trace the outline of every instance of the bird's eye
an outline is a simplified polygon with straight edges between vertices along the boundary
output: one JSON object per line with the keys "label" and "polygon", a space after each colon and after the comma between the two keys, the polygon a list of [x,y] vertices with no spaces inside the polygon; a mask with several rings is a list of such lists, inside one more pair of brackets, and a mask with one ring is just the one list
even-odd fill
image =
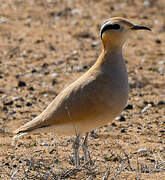
{"label": "bird's eye", "polygon": [[112,29],[120,30],[118,29],[120,29],[120,25],[118,24],[113,24],[113,28]]}
{"label": "bird's eye", "polygon": [[103,24],[102,28],[101,26],[100,34],[102,38],[103,33],[108,30],[120,30],[121,28],[122,27],[118,24],[110,24],[108,23],[106,24],[107,23]]}

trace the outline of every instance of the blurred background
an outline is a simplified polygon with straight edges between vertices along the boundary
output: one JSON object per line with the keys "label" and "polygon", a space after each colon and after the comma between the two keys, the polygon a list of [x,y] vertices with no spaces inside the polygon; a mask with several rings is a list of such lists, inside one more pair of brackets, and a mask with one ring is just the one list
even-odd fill
{"label": "blurred background", "polygon": [[[133,0],[60,0],[0,0],[0,150],[0,172],[3,172],[1,178],[7,179],[21,167],[19,171],[14,176],[21,179],[25,176],[28,180],[31,172],[33,174],[37,173],[34,169],[25,175],[22,166],[29,167],[20,157],[30,160],[32,154],[36,154],[39,160],[41,155],[49,168],[51,160],[56,160],[52,170],[57,176],[67,168],[74,167],[67,155],[72,153],[72,145],[73,137],[56,137],[58,148],[52,143],[55,136],[53,133],[26,137],[20,140],[15,146],[14,151],[11,145],[12,131],[16,129],[21,125],[35,117],[48,105],[61,90],[79,77],[91,67],[97,59],[101,51],[101,43],[99,32],[101,26],[104,20],[108,18],[118,16],[126,18],[136,24],[145,25],[151,28],[153,32],[145,32],[141,31],[135,34],[129,39],[124,47],[123,51],[129,74],[130,96],[128,105],[120,117],[112,123],[98,130],[97,136],[90,136],[89,144],[90,144],[91,157],[94,162],[92,173],[86,169],[84,169],[64,178],[71,179],[85,179],[89,177],[92,179],[99,179],[104,176],[107,168],[112,166],[110,177],[114,177],[118,167],[121,167],[124,157],[134,157],[131,159],[133,166],[132,170],[128,168],[121,172],[117,177],[123,179],[133,179],[137,178],[150,179],[165,179],[164,166],[156,166],[156,170],[152,171],[155,163],[165,165],[164,161],[155,161],[153,154],[159,154],[161,158],[165,160],[165,122],[164,118],[165,114],[165,0],[141,0],[137,1]],[[43,175],[48,171],[39,169],[38,172],[42,177],[36,175],[34,179],[54,179],[52,174],[47,177]],[[145,154],[141,155],[134,155],[140,149],[145,149]],[[123,155],[123,150],[126,152],[127,156]],[[140,165],[138,170],[137,158]],[[20,165],[19,159],[23,165]],[[33,164],[38,163],[36,160]]]}

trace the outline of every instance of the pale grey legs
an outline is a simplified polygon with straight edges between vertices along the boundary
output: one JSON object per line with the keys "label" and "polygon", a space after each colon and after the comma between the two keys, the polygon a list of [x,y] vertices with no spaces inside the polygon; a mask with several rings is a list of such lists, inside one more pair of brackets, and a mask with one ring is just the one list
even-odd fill
{"label": "pale grey legs", "polygon": [[82,148],[84,155],[84,160],[86,164],[89,160],[89,156],[88,147],[88,134],[90,133],[86,133],[82,146]]}
{"label": "pale grey legs", "polygon": [[75,140],[73,144],[74,154],[74,162],[76,167],[80,166],[79,165],[79,153],[80,139],[80,135],[77,135]]}
{"label": "pale grey legs", "polygon": [[[80,135],[77,135],[75,140],[73,144],[74,153],[74,157],[75,167],[79,167],[79,161],[80,163],[79,154],[80,140]],[[84,155],[84,160],[86,164],[89,160],[88,144],[88,133],[86,133],[84,140],[82,144],[82,148]]]}

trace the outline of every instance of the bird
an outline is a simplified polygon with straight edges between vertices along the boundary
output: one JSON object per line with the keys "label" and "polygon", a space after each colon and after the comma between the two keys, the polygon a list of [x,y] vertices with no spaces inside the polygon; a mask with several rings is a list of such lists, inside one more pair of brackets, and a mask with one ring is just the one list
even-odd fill
{"label": "bird", "polygon": [[56,134],[69,136],[76,135],[75,141],[73,145],[74,151],[74,163],[77,168],[79,165],[79,154],[78,152],[80,144],[80,136],[86,135],[82,144],[82,148],[84,155],[84,161],[89,162],[88,141],[88,134],[90,131],[103,126],[113,121],[123,110],[127,104],[129,91],[128,79],[128,75],[125,62],[122,53],[122,48],[124,44],[129,37],[130,34],[138,30],[146,30],[151,31],[150,27],[134,24],[127,19],[120,17],[113,17],[105,20],[100,30],[100,37],[102,44],[102,50],[100,55],[94,65],[78,79],[59,93],[43,112],[29,122],[17,129],[14,133],[14,140],[26,134],[31,134],[49,132],[55,132]]}

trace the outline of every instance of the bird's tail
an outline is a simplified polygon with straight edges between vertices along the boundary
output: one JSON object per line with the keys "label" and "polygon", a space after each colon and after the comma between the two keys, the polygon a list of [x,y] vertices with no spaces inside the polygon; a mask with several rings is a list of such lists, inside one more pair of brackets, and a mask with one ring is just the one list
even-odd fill
{"label": "bird's tail", "polygon": [[27,134],[31,134],[43,132],[48,132],[49,128],[49,118],[46,118],[42,112],[40,115],[35,118],[31,121],[27,123],[19,128],[14,132],[15,136],[14,135],[13,140],[19,139],[21,137]]}

